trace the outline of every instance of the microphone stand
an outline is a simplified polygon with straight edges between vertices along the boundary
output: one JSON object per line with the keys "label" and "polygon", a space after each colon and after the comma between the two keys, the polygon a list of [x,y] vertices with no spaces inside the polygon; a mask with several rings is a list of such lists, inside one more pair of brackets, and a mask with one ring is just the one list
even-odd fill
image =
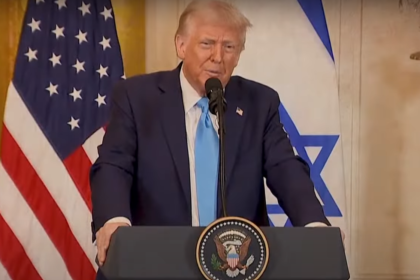
{"label": "microphone stand", "polygon": [[218,182],[219,190],[221,194],[222,209],[223,217],[227,217],[226,203],[225,198],[225,189],[226,191],[225,183],[226,179],[225,174],[225,113],[227,105],[226,101],[224,97],[223,91],[218,90],[216,97],[216,109],[219,127],[218,131],[219,135],[219,165]]}

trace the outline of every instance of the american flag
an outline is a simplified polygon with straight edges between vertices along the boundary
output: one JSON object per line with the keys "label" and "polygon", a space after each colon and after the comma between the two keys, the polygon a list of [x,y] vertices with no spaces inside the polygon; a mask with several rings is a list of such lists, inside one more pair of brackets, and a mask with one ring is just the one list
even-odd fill
{"label": "american flag", "polygon": [[97,268],[95,262],[96,248],[92,243],[90,190],[88,177],[90,166],[97,156],[97,146],[101,143],[108,114],[109,98],[114,82],[125,78],[112,7],[110,0],[28,0],[16,61],[14,75],[7,92],[0,162],[0,279],[27,280],[45,279],[58,280],[64,279],[85,280],[94,279]]}

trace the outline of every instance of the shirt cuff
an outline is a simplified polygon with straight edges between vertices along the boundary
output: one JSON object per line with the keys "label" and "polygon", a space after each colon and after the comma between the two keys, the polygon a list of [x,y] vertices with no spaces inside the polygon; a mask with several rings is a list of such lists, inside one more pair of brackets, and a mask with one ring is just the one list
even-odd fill
{"label": "shirt cuff", "polygon": [[307,227],[327,227],[329,226],[324,223],[320,222],[314,222],[310,223],[304,226]]}
{"label": "shirt cuff", "polygon": [[114,218],[113,218],[107,221],[105,224],[112,223],[127,223],[130,227],[131,225],[131,224],[130,220],[124,217],[116,217]]}

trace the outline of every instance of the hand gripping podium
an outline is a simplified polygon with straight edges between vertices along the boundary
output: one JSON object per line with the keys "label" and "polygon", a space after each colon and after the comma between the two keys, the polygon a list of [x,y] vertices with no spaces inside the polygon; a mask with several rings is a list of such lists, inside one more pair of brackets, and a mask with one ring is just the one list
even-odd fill
{"label": "hand gripping podium", "polygon": [[219,225],[215,225],[211,228],[189,227],[120,227],[112,236],[105,263],[99,268],[108,280],[169,280],[174,279],[185,280],[212,279],[216,280],[229,279],[236,280],[251,279],[280,280],[346,280],[350,278],[346,258],[339,228],[330,227],[308,228],[301,227],[291,228],[268,227],[256,229],[261,233],[247,236],[247,230],[254,231],[245,225],[242,231],[237,222],[231,222],[231,229],[226,226],[223,232],[223,220]]}

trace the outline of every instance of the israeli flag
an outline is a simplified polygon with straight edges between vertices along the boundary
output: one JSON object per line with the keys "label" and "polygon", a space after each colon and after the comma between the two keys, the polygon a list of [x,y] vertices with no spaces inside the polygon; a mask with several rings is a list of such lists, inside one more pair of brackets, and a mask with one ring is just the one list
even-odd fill
{"label": "israeli flag", "polygon": [[[326,214],[333,226],[339,226],[346,234],[345,193],[342,147],[340,135],[340,122],[338,92],[338,85],[334,60],[334,55],[330,41],[328,29],[321,0],[246,1],[236,0],[234,2],[254,24],[247,37],[246,48],[234,73],[263,83],[275,89],[279,94],[281,102],[280,111],[280,117],[289,136],[296,153],[308,162],[317,194]],[[269,217],[273,226],[292,226],[270,191],[266,188]]]}

